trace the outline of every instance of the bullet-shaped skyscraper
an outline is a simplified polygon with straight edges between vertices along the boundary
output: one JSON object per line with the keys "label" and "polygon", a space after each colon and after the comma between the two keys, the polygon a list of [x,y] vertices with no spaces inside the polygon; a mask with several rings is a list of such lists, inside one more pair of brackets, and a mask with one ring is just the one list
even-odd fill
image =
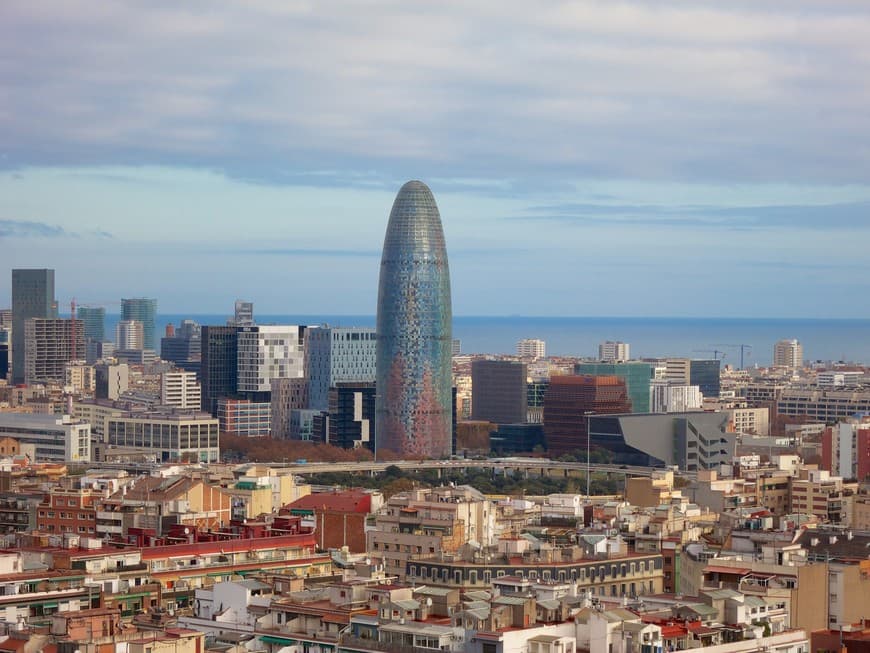
{"label": "bullet-shaped skyscraper", "polygon": [[420,181],[410,181],[403,186],[394,201],[387,228],[381,262],[377,314],[377,367],[375,437],[376,455],[386,449],[405,457],[439,457],[451,454],[452,436],[452,371],[451,366],[452,318],[449,271],[445,242],[439,212],[430,189]]}

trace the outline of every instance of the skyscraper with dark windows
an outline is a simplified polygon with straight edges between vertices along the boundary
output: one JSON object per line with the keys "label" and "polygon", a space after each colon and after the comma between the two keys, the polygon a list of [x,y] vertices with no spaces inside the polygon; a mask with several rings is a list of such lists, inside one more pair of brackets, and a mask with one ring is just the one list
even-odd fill
{"label": "skyscraper with dark windows", "polygon": [[201,409],[216,416],[218,399],[222,397],[237,397],[238,379],[238,328],[229,326],[202,326],[201,331]]}
{"label": "skyscraper with dark windows", "polygon": [[401,188],[394,202],[387,227],[381,261],[377,312],[375,453],[386,449],[405,457],[439,457],[451,454],[453,425],[451,356],[452,350],[452,315],[448,261],[439,211],[430,189],[420,181],[410,181]]}
{"label": "skyscraper with dark windows", "polygon": [[25,358],[25,323],[30,318],[57,319],[57,304],[55,300],[55,271],[51,269],[12,269],[12,383],[17,384],[24,383],[26,371]]}
{"label": "skyscraper with dark windows", "polygon": [[156,328],[155,323],[157,304],[157,299],[141,298],[121,299],[122,307],[122,312],[121,319],[125,321],[136,321],[141,323],[143,327],[143,339],[144,349],[156,351]]}

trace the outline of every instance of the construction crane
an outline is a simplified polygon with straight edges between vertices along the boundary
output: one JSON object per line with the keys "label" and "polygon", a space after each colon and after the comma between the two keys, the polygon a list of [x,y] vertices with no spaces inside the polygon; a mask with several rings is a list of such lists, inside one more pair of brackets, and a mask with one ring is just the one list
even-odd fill
{"label": "construction crane", "polygon": [[721,350],[715,349],[713,350],[692,350],[693,353],[705,353],[709,354],[712,353],[715,360],[723,360],[726,356],[726,352]]}
{"label": "construction crane", "polygon": [[744,359],[747,353],[751,354],[752,345],[746,344],[715,344],[711,346],[717,347],[740,348],[740,365],[739,369],[742,370],[744,369]]}
{"label": "construction crane", "polygon": [[70,323],[70,353],[71,361],[77,361],[76,332],[76,299],[72,297],[70,304],[70,316],[71,314]]}

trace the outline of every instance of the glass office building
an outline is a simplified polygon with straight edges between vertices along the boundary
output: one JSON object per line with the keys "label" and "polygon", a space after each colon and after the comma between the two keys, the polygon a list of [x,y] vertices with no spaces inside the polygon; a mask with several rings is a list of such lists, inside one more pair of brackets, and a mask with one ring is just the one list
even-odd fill
{"label": "glass office building", "polygon": [[623,363],[580,363],[575,365],[575,374],[582,375],[605,376],[617,376],[624,379],[631,404],[631,413],[649,413],[651,409],[650,404],[650,392],[652,367],[649,363],[637,362],[625,362]]}
{"label": "glass office building", "polygon": [[377,312],[376,373],[376,451],[389,450],[406,457],[438,457],[449,455],[452,449],[452,317],[449,273],[445,242],[439,212],[430,189],[420,181],[410,181],[403,186],[395,199],[389,219],[381,261]]}
{"label": "glass office building", "polygon": [[121,319],[125,321],[135,320],[143,324],[144,349],[156,351],[156,327],[155,323],[157,306],[157,300],[146,298],[126,298],[121,300],[121,305],[122,312]]}

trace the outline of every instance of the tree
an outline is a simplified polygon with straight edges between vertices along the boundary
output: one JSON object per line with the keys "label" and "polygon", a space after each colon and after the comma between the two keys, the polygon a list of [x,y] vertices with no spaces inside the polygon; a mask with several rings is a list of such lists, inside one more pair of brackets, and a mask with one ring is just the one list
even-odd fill
{"label": "tree", "polygon": [[419,485],[415,481],[409,478],[396,478],[382,487],[382,492],[386,500],[394,495],[403,492],[409,491],[414,489]]}

